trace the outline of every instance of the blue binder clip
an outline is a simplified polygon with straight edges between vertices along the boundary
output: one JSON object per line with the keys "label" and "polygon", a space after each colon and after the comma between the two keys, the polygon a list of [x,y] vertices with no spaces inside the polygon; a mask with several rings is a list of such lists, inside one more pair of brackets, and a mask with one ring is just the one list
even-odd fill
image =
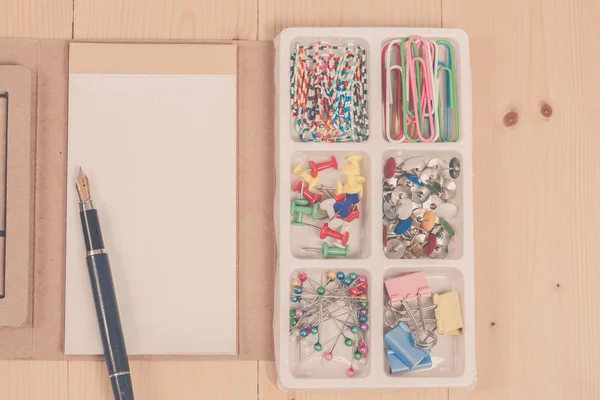
{"label": "blue binder clip", "polygon": [[414,337],[406,323],[402,322],[384,336],[384,342],[395,354],[398,359],[407,366],[409,370],[413,370],[418,365],[427,357],[430,355],[430,350],[422,350],[415,347],[415,341]]}
{"label": "blue binder clip", "polygon": [[411,370],[407,365],[403,363],[401,359],[395,354],[393,350],[387,348],[386,355],[388,359],[391,374],[395,374],[426,369],[431,368],[432,364],[431,356],[429,355],[427,356],[418,364]]}

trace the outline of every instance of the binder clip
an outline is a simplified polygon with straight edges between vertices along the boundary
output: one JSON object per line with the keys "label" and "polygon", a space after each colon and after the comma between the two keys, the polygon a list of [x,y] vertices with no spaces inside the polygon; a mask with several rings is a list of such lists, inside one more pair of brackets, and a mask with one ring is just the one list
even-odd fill
{"label": "binder clip", "polygon": [[391,374],[395,374],[426,369],[431,368],[432,364],[431,356],[429,355],[424,358],[420,363],[415,366],[412,370],[407,366],[402,361],[392,350],[388,349],[387,348],[386,352]]}
{"label": "binder clip", "polygon": [[[413,370],[420,364],[430,355],[430,350],[420,349],[416,347],[415,336],[411,332],[409,327],[403,322],[393,329],[384,336],[384,341],[393,354],[398,360],[394,359],[390,360],[390,368],[398,370]],[[398,364],[396,361],[400,361],[404,366]],[[392,361],[396,362],[392,368]],[[388,353],[388,361],[390,358],[390,354]],[[430,358],[428,363],[431,363]]]}
{"label": "binder clip", "polygon": [[435,315],[436,317],[438,330],[440,335],[448,334],[455,335],[462,335],[463,331],[463,327],[462,316],[458,292],[450,292],[441,295],[435,294],[433,296],[434,305],[436,306],[435,311]]}
{"label": "binder clip", "polygon": [[385,285],[390,301],[390,305],[393,307],[398,307],[402,305],[403,298],[407,302],[414,300],[419,296],[422,297],[431,297],[431,290],[425,277],[424,273],[420,271],[395,278],[386,280]]}
{"label": "binder clip", "polygon": [[[417,349],[426,350],[430,349],[438,342],[437,334],[427,328],[427,323],[436,322],[425,318],[424,312],[435,309],[435,305],[426,309],[422,308],[421,299],[432,296],[431,290],[423,272],[416,272],[395,278],[386,280],[385,285],[389,300],[388,308],[386,308],[386,315],[390,312],[400,316],[392,323],[386,322],[390,328],[403,323],[411,328],[415,334],[414,339],[414,345]],[[408,302],[417,299],[417,309],[413,310]]]}

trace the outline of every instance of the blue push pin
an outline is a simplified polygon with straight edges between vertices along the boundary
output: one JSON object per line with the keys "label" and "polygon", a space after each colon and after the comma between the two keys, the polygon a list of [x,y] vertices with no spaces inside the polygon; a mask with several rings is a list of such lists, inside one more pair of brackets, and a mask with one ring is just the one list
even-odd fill
{"label": "blue push pin", "polygon": [[350,212],[351,204],[347,204],[344,202],[338,202],[334,203],[333,207],[335,214],[340,216],[341,218],[346,219],[348,216]]}
{"label": "blue push pin", "polygon": [[400,220],[399,222],[394,229],[394,233],[397,235],[401,235],[405,233],[411,228],[413,224],[413,218],[409,218],[405,220]]}
{"label": "blue push pin", "polygon": [[405,175],[408,180],[418,186],[423,186],[423,184],[420,179],[415,175],[411,174],[407,174]]}

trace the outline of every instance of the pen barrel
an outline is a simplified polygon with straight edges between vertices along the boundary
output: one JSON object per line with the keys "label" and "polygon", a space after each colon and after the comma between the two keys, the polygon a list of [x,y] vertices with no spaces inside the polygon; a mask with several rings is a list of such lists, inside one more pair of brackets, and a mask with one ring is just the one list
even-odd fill
{"label": "pen barrel", "polygon": [[104,249],[104,243],[99,221],[98,214],[96,209],[87,209],[80,212],[81,221],[86,249],[87,252],[91,251]]}
{"label": "pen barrel", "polygon": [[109,261],[108,254],[104,253],[86,257],[101,336],[110,379],[115,399],[122,400],[130,400],[134,398],[125,343]]}

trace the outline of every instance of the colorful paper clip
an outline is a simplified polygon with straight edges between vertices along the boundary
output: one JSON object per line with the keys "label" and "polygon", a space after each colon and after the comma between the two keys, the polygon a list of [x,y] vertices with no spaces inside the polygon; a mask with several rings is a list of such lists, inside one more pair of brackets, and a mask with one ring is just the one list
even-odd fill
{"label": "colorful paper clip", "polygon": [[381,57],[382,69],[384,117],[384,134],[389,141],[398,142],[456,142],[459,137],[459,117],[456,75],[456,64],[453,46],[446,40],[429,40],[419,36],[413,36],[408,38],[392,40],[384,46]]}
{"label": "colorful paper clip", "polygon": [[463,325],[462,316],[458,292],[450,292],[441,295],[435,294],[433,296],[433,301],[436,306],[435,310],[435,314],[437,322],[438,331],[440,335],[448,334],[453,335],[462,335],[463,331]]}

